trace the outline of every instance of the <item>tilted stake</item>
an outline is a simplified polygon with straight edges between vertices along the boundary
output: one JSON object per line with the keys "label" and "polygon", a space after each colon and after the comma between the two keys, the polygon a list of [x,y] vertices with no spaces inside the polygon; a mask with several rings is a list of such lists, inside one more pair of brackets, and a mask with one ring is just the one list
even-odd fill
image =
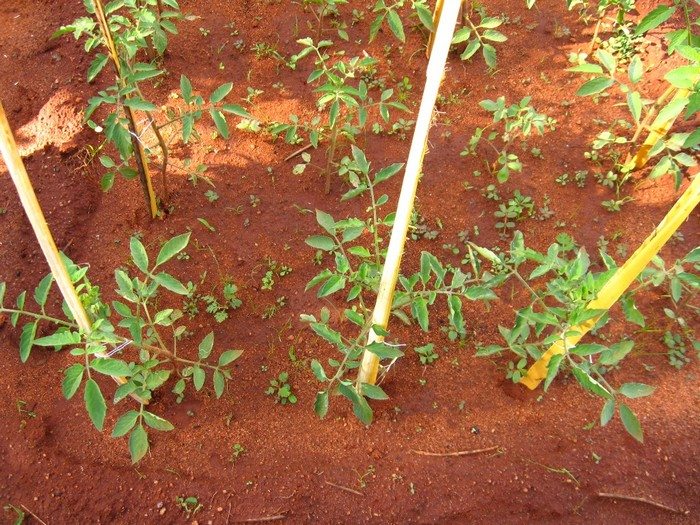
{"label": "tilted stake", "polygon": [[[670,238],[687,218],[700,201],[700,175],[696,175],[692,182],[661,222],[633,254],[612,276],[601,289],[596,298],[587,305],[587,309],[602,310],[608,310],[613,306]],[[580,340],[599,320],[599,315],[569,330],[578,334],[556,341],[530,368],[527,373],[519,382],[533,391],[542,380],[546,378],[549,362],[554,355],[563,354],[569,349],[575,346]]]}
{"label": "tilted stake", "polygon": [[[460,9],[461,0],[445,0],[426,74],[427,78],[424,90],[407,161],[396,213],[372,318],[372,323],[386,328],[390,315],[392,302],[399,271],[417,188],[419,180],[434,108],[444,73],[445,66]],[[379,365],[379,357],[366,350],[363,356],[357,382],[375,384]],[[368,337],[368,344],[382,341],[381,337],[371,330]]]}
{"label": "tilted stake", "polygon": [[[81,331],[86,334],[90,333],[92,324],[75,289],[50,232],[20,155],[2,104],[0,101],[0,151],[19,195],[20,200],[53,276],[69,309]],[[123,384],[127,381],[122,377],[115,377],[116,383]],[[104,358],[104,354],[95,354]]]}

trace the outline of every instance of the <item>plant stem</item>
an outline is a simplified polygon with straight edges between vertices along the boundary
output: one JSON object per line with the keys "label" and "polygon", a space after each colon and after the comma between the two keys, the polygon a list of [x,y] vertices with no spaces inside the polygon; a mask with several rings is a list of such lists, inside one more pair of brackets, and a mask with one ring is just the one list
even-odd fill
{"label": "plant stem", "polygon": [[329,147],[325,172],[325,194],[328,195],[331,189],[331,169],[333,162],[339,133],[339,129],[336,122],[336,124],[333,128],[330,145]]}

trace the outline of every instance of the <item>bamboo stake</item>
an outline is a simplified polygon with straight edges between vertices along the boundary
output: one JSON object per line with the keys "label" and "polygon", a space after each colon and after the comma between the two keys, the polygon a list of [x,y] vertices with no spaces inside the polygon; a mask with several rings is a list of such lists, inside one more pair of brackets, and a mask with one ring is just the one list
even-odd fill
{"label": "bamboo stake", "polygon": [[[158,216],[158,209],[152,183],[148,162],[143,145],[141,141],[138,127],[132,110],[129,106],[124,106],[124,111],[128,121],[129,132],[133,150],[134,150],[137,169],[151,217],[154,218]],[[105,13],[101,0],[93,0],[93,4],[95,8],[95,14],[111,60],[113,64],[120,87],[124,88],[124,82],[121,73],[121,65],[119,57]],[[167,154],[164,150],[164,171],[167,160]],[[152,122],[152,117],[148,115]]]}
{"label": "bamboo stake", "polygon": [[430,58],[432,51],[434,41],[434,37],[437,32],[440,19],[442,11],[444,0],[437,0],[435,8],[433,14],[433,31],[429,35],[426,50],[426,58]]}
{"label": "bamboo stake", "polygon": [[[19,195],[20,201],[27,216],[49,267],[63,297],[80,330],[86,334],[90,333],[92,324],[76,291],[51,234],[20,155],[2,104],[0,101],[0,151]],[[127,381],[122,377],[114,377],[115,381],[119,384],[123,384]],[[99,357],[105,357],[105,354],[95,354]],[[135,397],[140,402],[144,402],[140,398]]]}
{"label": "bamboo stake", "polygon": [[[700,175],[696,175],[692,182],[661,222],[633,254],[613,275],[600,290],[597,297],[587,305],[587,309],[602,310],[608,310],[613,306],[670,238],[687,218],[700,201]],[[569,349],[575,346],[582,338],[599,320],[600,316],[597,316],[569,330],[578,333],[558,341],[551,346],[540,359],[533,364],[520,382],[533,391],[546,376],[550,359],[557,354],[563,354]]]}
{"label": "bamboo stake", "polygon": [[[391,234],[386,258],[379,286],[378,294],[372,318],[372,323],[386,328],[389,319],[394,292],[398,277],[399,270],[424,157],[427,147],[427,141],[431,123],[433,110],[444,74],[445,65],[457,21],[461,0],[445,0],[431,57],[428,64],[426,74],[427,78],[417,119],[411,146],[407,161],[394,223]],[[358,378],[358,384],[366,383],[375,384],[378,372],[379,357],[375,354],[365,350]],[[368,338],[368,344],[383,340],[371,329]]]}

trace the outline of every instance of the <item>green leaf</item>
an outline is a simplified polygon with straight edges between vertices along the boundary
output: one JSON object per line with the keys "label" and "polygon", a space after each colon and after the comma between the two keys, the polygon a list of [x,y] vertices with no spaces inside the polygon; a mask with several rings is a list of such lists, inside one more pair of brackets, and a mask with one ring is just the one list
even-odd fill
{"label": "green leaf", "polygon": [[95,358],[90,363],[91,368],[103,374],[115,377],[127,377],[132,375],[131,369],[127,363],[121,360],[109,358]]}
{"label": "green leaf", "polygon": [[352,402],[353,406],[353,411],[355,415],[363,424],[368,425],[372,422],[373,417],[373,413],[371,408],[364,397],[360,396],[355,389],[351,386],[341,383],[338,388],[338,392]]}
{"label": "green leaf", "polygon": [[60,331],[49,336],[43,337],[35,340],[34,343],[36,346],[49,347],[55,346],[59,347],[79,344],[81,341],[81,337],[78,332]]}
{"label": "green leaf", "polygon": [[193,374],[192,374],[194,386],[197,391],[201,390],[205,382],[206,375],[204,370],[198,366],[193,367]]}
{"label": "green leaf", "polygon": [[224,139],[228,139],[230,135],[228,125],[225,118],[223,114],[220,110],[211,108],[209,112],[216,127],[219,133]]}
{"label": "green leaf", "polygon": [[615,409],[615,399],[610,399],[605,402],[601,411],[600,418],[600,426],[606,426],[614,415]]}
{"label": "green leaf", "polygon": [[81,363],[76,363],[67,368],[64,373],[64,378],[62,384],[62,390],[63,394],[66,399],[71,399],[80,387],[83,377],[85,368]]}
{"label": "green leaf", "polygon": [[367,383],[362,383],[362,394],[367,397],[371,399],[378,400],[386,400],[390,397],[378,386]]}
{"label": "green leaf", "polygon": [[114,429],[113,427],[112,437],[115,438],[121,437],[125,435],[130,432],[138,420],[139,414],[136,410],[129,410],[120,417],[115,424]]}
{"label": "green leaf", "polygon": [[566,69],[566,71],[571,72],[590,74],[596,74],[601,75],[603,74],[603,70],[601,66],[597,64],[588,63],[584,63]]}
{"label": "green leaf", "polygon": [[330,234],[334,236],[336,231],[335,221],[332,216],[320,210],[316,210],[316,217],[318,224],[326,230]]}
{"label": "green leaf", "polygon": [[639,123],[640,121],[643,106],[641,96],[637,91],[627,93],[627,104],[631,114],[635,122]]}
{"label": "green leaf", "polygon": [[643,432],[639,420],[632,410],[626,404],[621,404],[619,408],[619,413],[624,427],[629,434],[636,440],[642,444],[644,440]]}
{"label": "green leaf", "polygon": [[92,379],[88,379],[85,386],[84,397],[85,406],[89,416],[94,425],[99,431],[103,430],[105,416],[106,414],[106,404],[98,384]]}
{"label": "green leaf", "polygon": [[320,298],[330,295],[344,288],[346,284],[346,278],[341,275],[334,274],[321,286],[317,293],[317,297]]}
{"label": "green leaf", "polygon": [[483,44],[482,54],[487,65],[490,69],[495,69],[497,64],[496,59],[496,50],[492,45],[488,44]]}
{"label": "green leaf", "polygon": [[208,358],[212,351],[214,342],[214,332],[209,332],[202,340],[199,345],[198,350],[199,358],[203,360]]}
{"label": "green leaf", "polygon": [[233,114],[242,118],[252,119],[252,117],[242,106],[235,104],[224,104],[221,108],[224,112],[228,113]]}
{"label": "green leaf", "polygon": [[497,299],[497,295],[491,289],[477,286],[474,286],[466,289],[464,294],[466,298],[473,301],[482,300],[490,300]]}
{"label": "green leaf", "polygon": [[37,328],[37,322],[33,321],[24,325],[22,331],[19,342],[19,351],[21,362],[25,363],[29,356],[35,339]]}
{"label": "green leaf", "polygon": [[306,239],[306,244],[314,248],[326,251],[332,251],[336,246],[335,241],[331,238],[327,236],[315,235],[316,236],[311,236]]}
{"label": "green leaf", "polygon": [[318,381],[325,382],[329,380],[322,365],[318,360],[314,359],[311,362],[311,369],[314,375]]}
{"label": "green leaf", "polygon": [[190,81],[185,75],[181,75],[180,84],[181,93],[184,100],[188,105],[192,98],[192,86]]}
{"label": "green leaf", "polygon": [[434,24],[432,19],[432,15],[429,9],[425,5],[415,2],[414,7],[419,19],[424,26],[431,32],[435,32]]}
{"label": "green leaf", "polygon": [[628,398],[636,398],[645,397],[651,395],[655,391],[655,387],[648,385],[640,383],[625,383],[618,388],[619,393]]}
{"label": "green leaf", "polygon": [[681,89],[685,89],[692,90],[697,82],[700,75],[700,66],[694,65],[688,65],[686,66],[678,67],[668,72],[664,77],[664,79],[675,87]]}
{"label": "green leaf", "polygon": [[87,76],[87,82],[90,83],[93,81],[102,70],[110,58],[106,54],[98,53],[95,57],[88,69]]}
{"label": "green leaf", "polygon": [[223,100],[231,91],[233,87],[233,83],[226,83],[217,88],[210,96],[210,102],[215,104]]}
{"label": "green leaf", "polygon": [[34,293],[34,299],[38,306],[42,308],[45,306],[50,290],[51,286],[53,282],[53,278],[52,274],[48,274],[43,278],[37,286]]}
{"label": "green leaf", "polygon": [[167,273],[161,272],[153,277],[155,282],[169,290],[177,294],[182,295],[187,295],[189,292],[187,288],[179,281],[175,278]]}
{"label": "green leaf", "polygon": [[636,27],[635,32],[638,35],[643,34],[659,26],[668,20],[672,16],[676,9],[670,6],[662,5],[653,10],[646,15]]}
{"label": "green leaf", "polygon": [[327,391],[317,392],[314,405],[314,410],[317,416],[322,419],[326,416],[329,406],[329,394]]}
{"label": "green leaf", "polygon": [[148,438],[147,434],[143,426],[139,425],[131,433],[129,441],[129,447],[132,463],[134,464],[141,460],[145,456],[149,449]]}
{"label": "green leaf", "polygon": [[642,79],[644,67],[640,57],[636,54],[631,60],[628,69],[628,76],[631,82],[636,84],[638,82]]}
{"label": "green leaf", "polygon": [[227,350],[220,355],[218,362],[218,366],[221,367],[226,366],[233,362],[241,356],[243,352],[242,350]]}
{"label": "green leaf", "polygon": [[132,236],[130,240],[130,246],[131,256],[133,261],[139,270],[140,270],[144,273],[148,273],[148,265],[149,261],[147,253],[144,246],[136,236]]}
{"label": "green leaf", "polygon": [[376,173],[374,180],[375,185],[386,180],[387,180],[397,174],[404,167],[404,163],[395,163],[382,169]]}
{"label": "green leaf", "polygon": [[143,415],[144,420],[148,426],[157,430],[162,431],[170,431],[174,429],[174,426],[168,421],[161,417],[144,410]]}
{"label": "green leaf", "polygon": [[140,98],[128,98],[123,101],[124,106],[128,107],[134,110],[141,111],[153,111],[157,109],[156,105]]}
{"label": "green leaf", "polygon": [[480,40],[474,39],[469,42],[462,53],[460,55],[460,59],[464,61],[468,60],[478,51],[481,46]]}
{"label": "green leaf", "polygon": [[573,366],[573,374],[581,385],[587,390],[605,399],[612,399],[612,394],[586,372],[578,366]]}
{"label": "green leaf", "polygon": [[190,238],[191,232],[188,232],[172,238],[165,243],[163,245],[157,257],[156,266],[162,265],[187,247]]}
{"label": "green leaf", "polygon": [[634,347],[634,341],[630,340],[626,340],[617,343],[602,352],[598,362],[603,365],[608,366],[613,366],[618,364]]}
{"label": "green leaf", "polygon": [[547,373],[544,385],[544,391],[546,392],[558,373],[564,354],[555,354],[550,360],[548,364]]}
{"label": "green leaf", "polygon": [[399,348],[388,345],[384,343],[377,342],[367,345],[365,349],[370,352],[376,355],[381,359],[395,359],[404,356],[404,352],[399,349]]}
{"label": "green leaf", "polygon": [[614,84],[614,80],[610,78],[602,77],[598,77],[590,80],[586,82],[580,87],[576,93],[577,96],[587,96],[599,93],[605,90]]}
{"label": "green leaf", "polygon": [[395,37],[403,43],[405,43],[405,37],[403,25],[400,17],[396,10],[388,10],[387,18],[388,24],[391,30]]}
{"label": "green leaf", "polygon": [[225,378],[222,372],[216,369],[213,373],[213,383],[214,389],[217,399],[223,395],[225,388]]}
{"label": "green leaf", "polygon": [[429,316],[428,312],[427,303],[423,297],[419,296],[412,302],[411,306],[412,314],[419,324],[421,328],[424,332],[428,332],[429,328]]}

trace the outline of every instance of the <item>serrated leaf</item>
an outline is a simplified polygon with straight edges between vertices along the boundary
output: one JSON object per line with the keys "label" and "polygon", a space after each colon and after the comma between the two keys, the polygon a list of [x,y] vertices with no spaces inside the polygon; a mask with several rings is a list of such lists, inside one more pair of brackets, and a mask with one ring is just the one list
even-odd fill
{"label": "serrated leaf", "polygon": [[314,248],[326,251],[332,251],[336,246],[335,240],[327,236],[316,235],[309,237],[305,240],[306,244]]}
{"label": "serrated leaf", "polygon": [[636,27],[635,32],[638,35],[643,34],[661,25],[671,17],[675,11],[675,7],[664,5],[662,5],[653,10],[646,15]]}
{"label": "serrated leaf", "polygon": [[129,447],[132,464],[135,464],[143,458],[149,450],[148,437],[143,425],[139,425],[131,433],[129,441]]}
{"label": "serrated leaf", "polygon": [[394,9],[388,11],[387,18],[388,24],[391,30],[395,37],[403,43],[405,43],[405,36],[404,31],[403,24],[399,15]]}
{"label": "serrated leaf", "polygon": [[187,232],[170,239],[162,246],[157,257],[156,266],[163,264],[186,248],[189,242],[191,232]]}
{"label": "serrated leaf", "polygon": [[599,93],[605,90],[614,84],[614,80],[610,78],[602,77],[598,77],[590,80],[586,82],[580,87],[576,93],[577,96],[587,96]]}
{"label": "serrated leaf", "polygon": [[634,413],[627,405],[621,404],[619,408],[619,413],[624,427],[631,436],[640,443],[644,443],[644,437],[640,422]]}
{"label": "serrated leaf", "polygon": [[241,356],[243,352],[242,350],[227,350],[220,355],[218,362],[218,367],[226,366],[233,362]]}
{"label": "serrated leaf", "polygon": [[170,431],[174,429],[174,426],[168,421],[161,417],[149,412],[144,410],[143,415],[144,420],[148,426],[157,430],[162,431]]}
{"label": "serrated leaf", "polygon": [[648,385],[640,383],[625,383],[619,387],[618,392],[626,397],[631,399],[636,398],[645,397],[651,395],[655,391],[655,387]]}
{"label": "serrated leaf", "polygon": [[109,358],[95,358],[90,363],[91,368],[103,374],[115,377],[127,377],[131,375],[131,369],[127,363],[121,360]]}
{"label": "serrated leaf", "polygon": [[544,391],[546,392],[558,373],[564,354],[555,354],[550,360],[548,364],[546,378],[544,384]]}
{"label": "serrated leaf", "polygon": [[586,372],[578,366],[573,366],[573,374],[581,385],[587,390],[605,399],[612,399],[612,394],[596,380],[594,379]]}
{"label": "serrated leaf", "polygon": [[212,351],[214,342],[214,332],[209,332],[202,340],[199,345],[198,350],[199,358],[203,360],[208,358]]}
{"label": "serrated leaf", "polygon": [[105,416],[106,414],[106,404],[103,396],[98,384],[92,379],[88,379],[85,386],[84,395],[84,400],[86,409],[91,420],[94,425],[99,431],[103,430]]}
{"label": "serrated leaf", "polygon": [[211,103],[215,104],[223,100],[231,91],[233,87],[233,83],[227,83],[220,86],[211,94],[210,99]]}
{"label": "serrated leaf", "polygon": [[144,273],[148,273],[148,264],[149,262],[147,253],[144,246],[141,242],[136,236],[132,236],[130,240],[130,250],[132,259],[136,266],[140,270]]}
{"label": "serrated leaf", "polygon": [[213,383],[214,389],[217,399],[223,395],[225,388],[225,378],[222,372],[215,370],[213,374]]}
{"label": "serrated leaf", "polygon": [[610,399],[605,402],[601,411],[600,418],[600,426],[606,426],[614,415],[615,409],[615,399]]}
{"label": "serrated leaf", "polygon": [[114,438],[122,437],[123,436],[130,432],[138,420],[139,414],[136,410],[129,410],[118,419],[113,429],[112,436]]}
{"label": "serrated leaf", "polygon": [[23,327],[19,342],[19,351],[21,362],[25,363],[29,357],[35,339],[37,328],[37,321],[26,323]]}
{"label": "serrated leaf", "polygon": [[329,394],[327,391],[317,392],[314,405],[314,410],[317,416],[322,419],[326,416],[328,411],[329,405]]}
{"label": "serrated leaf", "polygon": [[201,390],[204,385],[206,377],[205,371],[199,366],[195,366],[192,373],[193,383],[197,391]]}
{"label": "serrated leaf", "polygon": [[155,282],[174,293],[181,295],[186,295],[190,292],[188,290],[182,283],[172,276],[162,271],[161,273],[154,275],[153,278]]}
{"label": "serrated leaf", "polygon": [[230,136],[229,128],[227,123],[225,117],[221,111],[217,109],[210,109],[209,113],[215,125],[217,130],[223,139],[228,139]]}
{"label": "serrated leaf", "polygon": [[[37,305],[43,308],[45,305],[53,282],[53,278],[52,274],[48,274],[43,278],[37,286],[34,293],[34,299]],[[0,303],[1,305],[1,298]]]}
{"label": "serrated leaf", "polygon": [[77,391],[81,385],[85,369],[83,365],[79,363],[76,363],[67,368],[64,373],[64,378],[62,384],[62,393],[66,399],[71,399]]}
{"label": "serrated leaf", "polygon": [[385,393],[381,387],[367,383],[362,383],[361,389],[363,395],[371,399],[378,400],[386,400],[390,397]]}

